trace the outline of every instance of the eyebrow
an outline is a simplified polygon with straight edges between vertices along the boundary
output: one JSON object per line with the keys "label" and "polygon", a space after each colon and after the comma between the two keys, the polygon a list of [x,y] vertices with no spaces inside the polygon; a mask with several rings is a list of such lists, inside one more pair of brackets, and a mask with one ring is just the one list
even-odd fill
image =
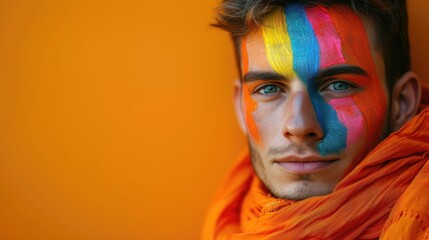
{"label": "eyebrow", "polygon": [[315,79],[321,79],[326,78],[337,75],[344,74],[350,74],[355,75],[368,76],[368,74],[366,71],[359,67],[351,65],[341,65],[337,66],[334,66],[322,69],[316,74]]}
{"label": "eyebrow", "polygon": [[[351,65],[340,65],[338,66],[334,66],[326,68],[321,70],[315,75],[315,79],[321,79],[326,78],[337,75],[344,74],[350,74],[355,75],[368,76],[368,73],[366,71],[359,67]],[[273,80],[286,80],[287,78],[283,75],[275,72],[263,71],[250,71],[244,75],[243,80],[245,82],[250,82],[260,80],[264,81]]]}
{"label": "eyebrow", "polygon": [[250,82],[260,80],[284,80],[287,78],[281,74],[275,72],[261,71],[250,71],[244,75],[243,80],[245,82]]}

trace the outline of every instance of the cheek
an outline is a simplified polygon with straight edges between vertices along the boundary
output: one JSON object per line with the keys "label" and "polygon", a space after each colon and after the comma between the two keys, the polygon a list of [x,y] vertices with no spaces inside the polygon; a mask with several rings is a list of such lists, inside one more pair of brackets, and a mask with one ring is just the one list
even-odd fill
{"label": "cheek", "polygon": [[[374,84],[366,91],[356,96],[340,99],[334,99],[328,102],[335,110],[341,123],[347,128],[347,147],[357,147],[359,150],[357,157],[366,153],[376,145],[380,141],[380,137],[384,128],[384,120],[385,118],[387,101],[384,93],[379,85]],[[381,96],[377,98],[373,96]]]}
{"label": "cheek", "polygon": [[246,124],[249,137],[253,140],[258,144],[260,144],[261,138],[256,124],[253,115],[257,107],[257,103],[253,99],[250,94],[250,92],[246,85],[243,85],[243,91],[242,95],[243,97],[242,101],[243,105],[244,116]]}
{"label": "cheek", "polygon": [[383,133],[387,109],[387,98],[385,92],[381,86],[379,80],[374,80],[375,83],[371,86],[371,88],[361,94],[355,96],[354,100],[361,110],[364,117],[365,123],[368,128],[368,144],[372,145],[372,146],[376,144],[380,141],[380,137]]}

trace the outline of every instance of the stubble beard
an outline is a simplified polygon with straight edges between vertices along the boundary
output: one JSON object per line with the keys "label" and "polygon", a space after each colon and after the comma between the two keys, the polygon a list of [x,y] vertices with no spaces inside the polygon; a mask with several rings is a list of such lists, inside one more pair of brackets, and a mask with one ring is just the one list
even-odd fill
{"label": "stubble beard", "polygon": [[333,190],[320,192],[312,188],[309,184],[313,181],[313,174],[302,174],[296,175],[295,181],[300,182],[293,189],[288,191],[282,189],[282,186],[276,186],[279,185],[272,180],[267,174],[267,170],[264,164],[264,160],[261,155],[261,154],[253,144],[248,139],[248,143],[250,151],[250,156],[253,168],[256,174],[261,181],[274,197],[291,200],[302,200],[310,197],[324,195],[329,194]]}

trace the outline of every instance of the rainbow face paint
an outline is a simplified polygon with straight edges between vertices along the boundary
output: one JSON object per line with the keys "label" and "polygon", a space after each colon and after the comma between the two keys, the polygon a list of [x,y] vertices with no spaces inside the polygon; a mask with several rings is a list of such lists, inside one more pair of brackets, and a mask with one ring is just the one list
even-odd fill
{"label": "rainbow face paint", "polygon": [[[296,74],[307,86],[308,91],[318,119],[325,134],[325,136],[321,143],[318,144],[318,150],[323,155],[338,152],[345,148],[346,144],[347,129],[340,122],[336,112],[331,105],[324,101],[318,92],[313,80],[320,68],[320,64],[321,56],[326,56],[330,58],[328,61],[340,56],[334,56],[320,53],[321,51],[317,37],[313,28],[302,5],[292,4],[285,9],[286,21],[288,28],[289,37],[291,40],[294,57],[294,70]],[[318,13],[319,11],[309,11],[308,15],[313,16],[314,12]],[[329,42],[330,39],[321,38],[321,42]],[[315,22],[315,15],[312,20]]]}
{"label": "rainbow face paint", "polygon": [[[381,55],[371,44],[363,21],[348,6],[336,5],[328,8],[321,6],[305,6],[301,4],[291,4],[282,9],[278,9],[264,19],[260,29],[247,35],[242,41],[242,66],[243,72],[242,103],[251,148],[257,157],[252,156],[257,174],[275,195],[295,194],[298,188],[311,194],[320,195],[331,191],[344,175],[362,159],[379,141],[384,129],[387,99],[384,81],[384,65]],[[294,161],[309,158],[322,164],[313,164],[314,169],[306,165],[293,173],[280,167],[278,161],[288,161],[290,155],[294,155]],[[309,170],[305,181],[299,177]]]}

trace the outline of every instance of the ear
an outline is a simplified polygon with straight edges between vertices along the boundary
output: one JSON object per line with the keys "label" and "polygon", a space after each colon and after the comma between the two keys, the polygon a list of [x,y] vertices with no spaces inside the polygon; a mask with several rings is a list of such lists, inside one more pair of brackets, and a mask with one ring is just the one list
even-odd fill
{"label": "ear", "polygon": [[242,84],[240,80],[236,80],[235,82],[234,80],[233,98],[234,96],[234,106],[237,119],[240,127],[244,134],[247,134],[247,129],[245,124],[243,111],[242,102]]}
{"label": "ear", "polygon": [[408,121],[416,114],[419,106],[421,95],[421,87],[420,83],[416,74],[412,72],[406,72],[394,85],[392,91],[391,101],[392,105],[391,126],[394,131],[398,130]]}

